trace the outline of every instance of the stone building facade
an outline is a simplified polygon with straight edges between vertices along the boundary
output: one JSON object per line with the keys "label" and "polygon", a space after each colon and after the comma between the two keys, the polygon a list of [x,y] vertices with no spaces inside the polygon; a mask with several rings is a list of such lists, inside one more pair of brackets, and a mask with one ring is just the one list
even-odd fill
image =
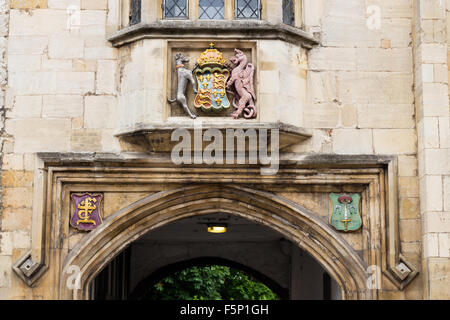
{"label": "stone building facade", "polygon": [[[271,0],[249,1],[258,4],[255,12],[239,11],[239,1],[225,0],[224,7],[205,20],[200,2],[189,0],[184,10],[169,11],[172,1],[148,0],[0,0],[1,171],[0,248],[0,299],[91,299],[102,296],[95,293],[102,270],[117,270],[104,288],[122,288],[122,294],[110,294],[110,298],[124,298],[154,271],[167,265],[204,257],[221,258],[248,268],[271,279],[293,299],[304,297],[303,280],[320,274],[311,287],[324,286],[325,273],[331,278],[331,297],[346,299],[450,299],[450,111],[449,104],[450,0],[301,0],[292,1]],[[194,122],[181,107],[166,100],[176,95],[177,69],[173,56],[180,51],[191,59],[185,66],[192,71],[196,60],[212,43],[229,59],[240,48],[255,67],[254,86],[258,111],[256,119],[232,119],[226,111],[217,115],[196,110],[199,116]],[[279,169],[275,175],[261,175],[261,164],[217,163],[175,164],[170,154],[174,147],[171,136],[178,128],[193,133],[200,123],[203,129],[266,130],[279,133]],[[331,193],[361,195],[362,228],[352,233],[337,231],[328,220],[332,212]],[[102,222],[91,232],[79,231],[70,224],[71,216],[78,211],[73,202],[73,194],[101,195],[98,209]],[[183,223],[192,222],[190,226],[208,223],[197,219],[224,213],[231,232],[227,243],[183,234]],[[193,111],[194,94],[188,85],[187,102]],[[243,226],[243,236],[231,234],[233,226]],[[117,266],[127,259],[128,277]]]}

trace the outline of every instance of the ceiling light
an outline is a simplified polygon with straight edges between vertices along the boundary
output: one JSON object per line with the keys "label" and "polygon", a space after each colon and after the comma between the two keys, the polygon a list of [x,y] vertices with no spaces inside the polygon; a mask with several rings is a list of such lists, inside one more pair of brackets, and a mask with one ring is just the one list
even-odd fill
{"label": "ceiling light", "polygon": [[207,229],[209,233],[213,233],[218,234],[226,233],[227,231],[227,225],[225,224],[208,224],[208,229]]}

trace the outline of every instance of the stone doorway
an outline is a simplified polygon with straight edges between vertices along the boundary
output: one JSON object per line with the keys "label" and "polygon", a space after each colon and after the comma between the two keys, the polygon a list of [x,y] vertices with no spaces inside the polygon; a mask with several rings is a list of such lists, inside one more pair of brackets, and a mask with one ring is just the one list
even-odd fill
{"label": "stone doorway", "polygon": [[[97,275],[116,257],[136,241],[163,227],[180,220],[214,214],[218,212],[250,221],[266,227],[271,231],[279,233],[282,237],[302,249],[317,261],[338,284],[342,299],[364,299],[370,295],[366,288],[366,274],[364,263],[355,251],[327,224],[310,211],[288,200],[270,193],[238,186],[233,187],[210,184],[201,184],[157,193],[140,200],[108,217],[103,224],[72,249],[64,261],[64,265],[61,271],[60,287],[61,297],[68,299],[90,299],[90,285]],[[80,270],[80,290],[69,290],[65,285],[69,279],[71,266],[77,266]]]}
{"label": "stone doorway", "polygon": [[[268,227],[241,217],[225,213],[215,213],[181,219],[149,232],[131,244],[114,259],[90,282],[90,299],[139,300],[144,299],[152,286],[165,277],[192,266],[208,266],[213,265],[226,266],[243,272],[270,288],[279,298],[285,300],[289,299],[328,300],[341,298],[341,289],[337,283],[314,258],[280,233]],[[226,225],[227,233],[215,234],[207,231],[209,225]]]}

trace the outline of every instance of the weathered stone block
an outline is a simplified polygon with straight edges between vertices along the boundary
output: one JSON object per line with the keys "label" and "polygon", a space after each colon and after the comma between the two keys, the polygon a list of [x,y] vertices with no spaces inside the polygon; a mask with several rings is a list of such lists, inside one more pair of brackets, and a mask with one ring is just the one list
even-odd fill
{"label": "weathered stone block", "polygon": [[444,184],[444,190],[443,195],[444,193],[444,210],[446,211],[450,211],[450,176],[446,176],[443,178]]}
{"label": "weathered stone block", "polygon": [[439,256],[445,258],[450,258],[450,233],[440,233],[439,236]]}
{"label": "weathered stone block", "polygon": [[95,74],[92,72],[58,72],[56,78],[56,87],[55,92],[58,94],[78,94],[83,95],[89,93],[93,93],[95,89]]}
{"label": "weathered stone block", "polygon": [[343,103],[374,104],[413,104],[414,98],[412,90],[413,81],[412,74],[402,73],[380,72],[338,72],[338,94],[339,100]]}
{"label": "weathered stone block", "polygon": [[357,70],[362,71],[375,71],[398,72],[409,73],[412,69],[412,65],[413,61],[411,48],[400,48],[385,50],[387,49],[363,48],[356,48],[357,66]]}
{"label": "weathered stone block", "polygon": [[112,60],[99,60],[98,65],[96,81],[97,83],[96,90],[98,94],[116,94],[116,83],[117,63]]}
{"label": "weathered stone block", "polygon": [[99,129],[116,128],[117,120],[117,100],[115,97],[107,96],[86,96],[85,99],[85,108],[84,123],[86,128]]}
{"label": "weathered stone block", "polygon": [[437,233],[427,233],[429,234],[425,234],[422,240],[423,242],[423,246],[424,250],[423,254],[424,258],[434,257],[438,257],[439,255],[439,238]]}
{"label": "weathered stone block", "polygon": [[98,67],[97,66],[97,60],[73,59],[72,64],[73,71],[78,72],[96,72]]}
{"label": "weathered stone block", "polygon": [[442,195],[443,193],[442,176],[438,176],[424,175],[420,180],[420,184],[421,212],[442,211],[443,207],[443,202]]}
{"label": "weathered stone block", "polygon": [[352,70],[356,70],[356,48],[335,48],[319,47],[311,50],[309,58],[309,70],[313,71],[317,71],[346,70],[350,71]]}
{"label": "weathered stone block", "polygon": [[1,257],[0,255],[0,288],[9,288],[11,285],[11,279],[12,267],[11,269],[12,261],[11,256],[6,256],[2,255]]}
{"label": "weathered stone block", "polygon": [[418,177],[399,177],[399,193],[400,197],[413,198],[419,197],[419,182],[417,178]]}
{"label": "weathered stone block", "polygon": [[32,187],[33,183],[34,173],[30,171],[3,171],[1,177],[2,175],[2,186],[5,187]]}
{"label": "weathered stone block", "polygon": [[[307,101],[317,103],[330,103],[338,100],[338,91],[337,77],[334,72],[308,72],[307,83]],[[269,85],[271,79],[267,79]]]}
{"label": "weathered stone block", "polygon": [[[71,124],[70,119],[18,119],[16,120],[8,120],[6,126],[7,131],[14,136],[15,140],[14,147],[14,151],[18,153],[25,153],[51,151],[69,151],[69,144]],[[23,128],[27,128],[27,130],[23,130]]]}
{"label": "weathered stone block", "polygon": [[335,153],[344,154],[373,154],[372,130],[360,129],[337,129],[333,131],[332,135],[333,141],[333,149]]}
{"label": "weathered stone block", "polygon": [[408,242],[415,242],[420,241],[421,237],[421,220],[417,219],[413,220],[414,219],[410,219],[406,220],[400,220],[400,237],[401,241]]}
{"label": "weathered stone block", "polygon": [[108,0],[98,0],[94,1],[88,0],[81,0],[81,9],[84,10],[106,10],[108,7]]}
{"label": "weathered stone block", "polygon": [[10,0],[10,5],[11,9],[34,9],[38,8],[42,9],[47,8],[47,4],[48,0]]}
{"label": "weathered stone block", "polygon": [[447,94],[448,96],[448,87],[446,84],[434,83],[423,83],[423,106],[421,112],[424,116],[432,116],[449,117],[449,104]]}
{"label": "weathered stone block", "polygon": [[425,228],[424,232],[427,233],[450,233],[450,212],[428,212],[425,214],[424,221]]}
{"label": "weathered stone block", "polygon": [[30,246],[30,239],[31,241],[30,233],[26,231],[16,231],[12,233],[13,237],[14,248],[19,249],[28,249]]}
{"label": "weathered stone block", "polygon": [[416,156],[412,156],[402,155],[398,157],[398,172],[399,176],[408,176],[413,177],[417,176],[418,172],[418,162]]}
{"label": "weathered stone block", "polygon": [[46,49],[48,45],[48,37],[42,36],[35,36],[32,35],[28,36],[10,36],[8,43],[8,54],[27,55],[39,55],[43,54]]}
{"label": "weathered stone block", "polygon": [[358,116],[357,107],[356,107],[352,105],[345,105],[341,108],[341,112],[340,117],[341,121],[340,125],[345,128],[354,128],[357,126],[357,122]]}
{"label": "weathered stone block", "polygon": [[12,255],[13,246],[14,246],[11,232],[1,232],[0,235],[0,256],[3,256]]}
{"label": "weathered stone block", "polygon": [[424,173],[427,174],[433,175],[446,174],[450,174],[450,149],[426,149],[423,151],[424,157]]}
{"label": "weathered stone block", "polygon": [[23,208],[31,208],[33,199],[32,198],[33,192],[32,188],[28,187],[23,187],[19,188],[4,188],[3,197],[3,204],[4,208],[12,208],[16,209]]}
{"label": "weathered stone block", "polygon": [[358,106],[358,128],[372,128],[387,129],[392,128],[400,129],[415,128],[414,109],[414,105],[410,104],[363,104]]}
{"label": "weathered stone block", "polygon": [[100,130],[92,130],[84,129],[82,130],[76,130],[72,131],[71,140],[71,147],[73,151],[88,152],[94,152],[102,149],[101,139],[102,135]]}
{"label": "weathered stone block", "polygon": [[75,7],[80,8],[80,1],[82,0],[47,0],[48,2],[48,7],[54,9],[66,9],[70,6],[74,6]]}
{"label": "weathered stone block", "polygon": [[2,223],[2,230],[4,231],[31,230],[32,216],[32,208],[22,208],[18,209],[10,208],[6,208],[3,210]]}
{"label": "weathered stone block", "polygon": [[10,72],[33,71],[39,71],[41,68],[41,56],[37,55],[14,55],[10,54],[8,57],[8,69]]}
{"label": "weathered stone block", "polygon": [[416,153],[416,134],[414,129],[374,129],[373,133],[374,137],[374,144],[375,152],[379,154],[397,154]]}
{"label": "weathered stone block", "polygon": [[43,110],[42,114],[44,118],[68,118],[83,117],[83,97],[76,95],[47,95],[43,97]]}
{"label": "weathered stone block", "polygon": [[40,118],[42,111],[42,96],[16,96],[12,110],[7,113],[10,118]]}
{"label": "weathered stone block", "polygon": [[78,37],[58,35],[50,37],[48,51],[48,57],[51,59],[75,59],[84,57],[84,38],[80,36]]}
{"label": "weathered stone block", "polygon": [[429,278],[428,280],[429,282],[429,299],[435,299],[450,300],[450,290],[448,290],[450,283],[450,259],[446,258],[430,258],[427,262]]}
{"label": "weathered stone block", "polygon": [[27,13],[26,11],[12,10],[10,13],[10,22],[9,27],[11,36],[46,36],[58,34],[67,34],[69,30],[67,25],[68,23],[68,15],[66,10],[60,10],[42,9],[40,10],[33,10],[32,14]]}
{"label": "weathered stone block", "polygon": [[439,120],[439,136],[440,148],[450,148],[450,117],[440,117]]}
{"label": "weathered stone block", "polygon": [[41,70],[44,71],[72,71],[72,62],[71,60],[63,59],[48,59],[47,56],[43,56],[42,59]]}
{"label": "weathered stone block", "polygon": [[420,207],[419,198],[401,198],[400,201],[400,218],[403,219],[416,219],[420,217]]}
{"label": "weathered stone block", "polygon": [[304,113],[305,125],[309,128],[335,128],[337,125],[339,120],[340,110],[339,106],[337,104],[327,103],[310,104],[305,108]]}

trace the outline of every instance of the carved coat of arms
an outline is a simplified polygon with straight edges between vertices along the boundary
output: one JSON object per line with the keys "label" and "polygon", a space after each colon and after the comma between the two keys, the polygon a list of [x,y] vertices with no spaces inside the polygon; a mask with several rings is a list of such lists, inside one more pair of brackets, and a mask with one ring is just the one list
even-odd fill
{"label": "carved coat of arms", "polygon": [[349,232],[356,231],[360,229],[362,225],[362,219],[360,213],[360,195],[356,194],[348,195],[342,195],[331,193],[330,195],[332,206],[332,213],[330,219],[330,223],[333,227],[339,231]]}
{"label": "carved coat of arms", "polygon": [[70,221],[71,226],[81,231],[90,231],[96,229],[102,222],[101,214],[103,195],[99,194],[72,194],[71,196],[73,205],[73,209],[72,214]]}
{"label": "carved coat of arms", "polygon": [[222,53],[215,49],[213,43],[211,43],[210,48],[203,52],[197,62],[198,67],[195,71],[198,84],[198,91],[194,103],[195,107],[204,111],[210,111],[227,109],[231,106],[226,93],[226,86],[230,73],[230,72],[225,66],[226,61],[223,57]]}
{"label": "carved coat of arms", "polygon": [[[186,92],[188,83],[191,83],[193,91],[196,95],[194,102],[195,109],[205,111],[219,111],[230,108],[231,104],[227,94],[233,94],[232,104],[235,110],[230,116],[236,120],[242,116],[246,119],[252,119],[257,117],[258,111],[255,104],[256,98],[254,86],[254,80],[255,68],[253,64],[248,62],[247,56],[239,49],[234,49],[234,55],[227,60],[223,56],[222,52],[218,51],[212,42],[209,49],[205,50],[197,60],[196,65],[192,73],[185,65],[190,59],[180,52],[174,56],[176,62],[177,78],[177,95],[176,99],[167,99],[169,103],[178,103],[191,118],[195,119],[197,116],[190,108],[187,103],[187,97]],[[195,75],[197,81],[193,80]]]}

